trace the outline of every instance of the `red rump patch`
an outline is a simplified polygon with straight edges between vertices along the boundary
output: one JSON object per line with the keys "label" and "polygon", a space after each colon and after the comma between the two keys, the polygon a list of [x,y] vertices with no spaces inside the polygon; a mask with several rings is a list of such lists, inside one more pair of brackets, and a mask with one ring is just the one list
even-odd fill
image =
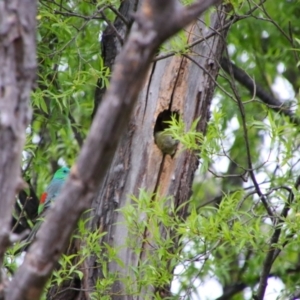
{"label": "red rump patch", "polygon": [[45,192],[41,195],[40,200],[40,204],[44,204],[47,197],[47,193]]}

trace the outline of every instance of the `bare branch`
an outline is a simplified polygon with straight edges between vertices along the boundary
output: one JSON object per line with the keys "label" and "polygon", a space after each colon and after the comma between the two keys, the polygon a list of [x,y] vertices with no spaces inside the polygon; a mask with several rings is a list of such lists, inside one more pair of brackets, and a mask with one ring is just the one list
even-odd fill
{"label": "bare branch", "polygon": [[259,85],[243,70],[238,67],[234,64],[230,62],[227,58],[223,57],[221,63],[222,68],[228,73],[230,74],[230,68],[232,68],[232,73],[234,77],[238,82],[244,86],[253,94],[253,93],[265,103],[272,109],[277,112],[281,114],[289,117],[291,121],[296,125],[300,125],[300,120],[286,107],[277,99],[267,92]]}
{"label": "bare branch", "polygon": [[[255,187],[256,192],[258,196],[259,196],[262,203],[273,223],[275,222],[273,212],[270,207],[265,196],[264,195],[261,191],[260,187],[256,179],[253,169],[251,156],[250,145],[248,135],[248,130],[246,124],[246,118],[245,114],[244,105],[241,99],[237,88],[234,81],[231,80],[230,83],[232,89],[235,96],[237,100],[237,103],[239,108],[242,121],[243,133],[246,147],[247,159],[249,173],[252,181]],[[230,74],[232,78],[234,78],[232,66],[230,64],[229,67],[229,74]]]}
{"label": "bare branch", "polygon": [[[184,49],[186,50],[190,49],[194,46],[202,42],[215,35],[216,34],[221,34],[222,31],[226,30],[235,23],[241,20],[245,19],[249,17],[253,14],[253,12],[257,10],[266,0],[262,0],[259,4],[250,9],[249,11],[244,14],[246,15],[234,15],[227,20],[228,21],[219,28],[212,30],[214,31],[210,33],[204,37],[199,38],[187,45]],[[170,53],[164,54],[159,55],[154,58],[154,61],[158,61],[172,56],[176,54],[178,52],[172,51]],[[231,9],[231,4],[229,4],[228,7],[228,13]]]}
{"label": "bare branch", "polygon": [[235,282],[235,283],[227,287],[226,291],[224,291],[223,295],[215,299],[218,300],[223,300],[230,299],[237,294],[244,290],[247,286],[244,282]]}
{"label": "bare branch", "polygon": [[68,117],[70,121],[72,130],[75,138],[80,148],[81,147],[82,147],[84,140],[80,132],[77,127],[76,122],[74,118],[70,112],[69,111]]}
{"label": "bare branch", "polygon": [[116,28],[115,27],[113,23],[111,22],[110,21],[106,16],[103,11],[102,13],[101,11],[101,14],[103,18],[108,25],[109,26],[110,26],[115,35],[118,39],[121,45],[125,44],[124,43],[123,39]]}
{"label": "bare branch", "polygon": [[115,13],[116,16],[121,19],[123,23],[128,27],[130,26],[130,22],[116,9],[112,6],[108,6],[109,9],[114,13]]}
{"label": "bare branch", "polygon": [[79,14],[72,12],[64,12],[56,10],[54,10],[54,14],[57,14],[70,17],[76,17],[81,18],[85,20],[89,20],[88,21],[92,19],[95,20],[95,19],[102,20],[104,19],[102,17],[98,17],[93,14],[92,16],[87,16]]}

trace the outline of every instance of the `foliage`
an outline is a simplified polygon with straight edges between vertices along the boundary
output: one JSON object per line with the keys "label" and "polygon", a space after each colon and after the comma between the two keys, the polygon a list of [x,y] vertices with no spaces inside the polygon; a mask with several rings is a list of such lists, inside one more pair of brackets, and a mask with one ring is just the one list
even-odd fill
{"label": "foliage", "polygon": [[[131,195],[131,200],[128,205],[119,210],[124,214],[125,224],[130,233],[130,239],[127,240],[126,248],[131,250],[134,254],[138,256],[142,254],[148,257],[143,263],[136,266],[132,266],[132,278],[126,280],[126,285],[130,294],[138,295],[141,289],[146,289],[152,285],[162,287],[170,282],[172,274],[168,271],[171,263],[171,268],[176,266],[180,253],[180,247],[177,253],[173,253],[174,241],[174,237],[170,234],[172,230],[175,230],[180,221],[176,216],[170,197],[164,198],[160,197],[156,194],[151,193],[141,189],[138,197]],[[143,249],[135,242],[142,239]],[[149,240],[146,233],[149,232]],[[151,294],[147,295],[150,299]],[[162,231],[164,236],[162,237]]]}
{"label": "foliage", "polygon": [[[291,120],[275,112],[241,84],[237,84],[228,74],[221,72],[217,85],[217,91],[213,106],[213,111],[206,135],[197,137],[201,147],[201,170],[195,180],[191,214],[186,222],[194,221],[189,226],[190,243],[185,249],[184,254],[194,253],[194,259],[184,263],[184,270],[177,279],[180,283],[182,295],[186,294],[189,286],[196,293],[206,290],[195,287],[200,277],[203,285],[211,277],[217,279],[224,288],[243,282],[255,294],[265,258],[271,248],[270,239],[277,227],[283,228],[278,244],[272,246],[281,251],[274,261],[270,277],[277,278],[286,284],[284,291],[276,291],[286,298],[299,290],[299,282],[293,275],[299,263],[297,252],[299,223],[298,218],[298,191],[294,187],[299,175],[298,138],[298,129]],[[281,101],[284,107],[288,107],[299,117],[299,78],[298,73],[299,57],[299,27],[296,25],[299,13],[296,1],[267,2],[259,6],[257,1],[231,1],[235,13],[240,16],[249,16],[236,22],[229,30],[227,52],[236,65],[250,75],[258,86]],[[258,189],[265,196],[268,204],[275,216],[280,219],[284,205],[288,203],[289,213],[280,224],[273,224],[256,193]],[[184,132],[184,124],[172,122],[169,131],[186,147],[195,149],[191,143],[184,141],[177,132]],[[233,299],[245,299],[249,296],[239,294]],[[295,195],[293,201],[289,203],[291,192]],[[258,188],[249,180],[252,175]],[[199,237],[193,236],[192,232],[197,233]],[[187,223],[182,223],[184,229]]]}
{"label": "foliage", "polygon": [[[208,173],[202,173],[195,182],[194,193],[192,201],[200,211],[213,204],[217,212],[213,210],[214,218],[220,213],[225,217],[215,223],[206,218],[200,220],[204,247],[198,241],[193,249],[198,253],[207,253],[210,259],[203,260],[200,278],[206,283],[211,276],[220,282],[224,289],[243,283],[251,290],[250,294],[255,294],[267,254],[272,248],[270,240],[276,228],[282,228],[280,239],[274,247],[280,251],[273,264],[269,278],[273,277],[284,283],[284,291],[277,290],[279,297],[288,298],[299,288],[299,281],[292,275],[298,264],[297,247],[299,224],[297,217],[299,209],[297,201],[299,192],[294,187],[299,176],[298,137],[298,129],[290,120],[269,108],[243,86],[237,83],[227,74],[221,73],[218,82],[217,94],[213,105],[217,115],[213,113],[210,124],[219,130],[219,152],[215,154],[212,160],[208,160]],[[234,24],[230,29],[228,36],[228,53],[237,66],[249,74],[257,84],[267,92],[278,97],[280,101],[285,102],[298,116],[299,76],[290,76],[296,74],[299,55],[292,49],[299,49],[296,41],[299,31],[296,21],[298,12],[296,1],[267,2],[261,6],[255,6],[255,2],[244,2],[234,5],[235,14],[246,15],[253,9],[251,16]],[[272,224],[275,218],[270,218],[257,194],[258,189],[265,198],[269,207],[279,221]],[[289,214],[280,222],[284,205],[289,206]],[[237,294],[234,299],[251,299],[245,294]],[[216,250],[210,246],[210,238],[216,243]],[[199,276],[199,267],[194,269],[194,276]],[[205,238],[206,227],[212,233]],[[290,202],[291,190],[295,198]],[[223,210],[225,204],[231,214]],[[274,299],[278,296],[271,295],[269,299]],[[253,179],[258,184],[256,188]],[[237,202],[232,204],[235,197]],[[227,224],[222,223],[227,219]]]}
{"label": "foliage", "polygon": [[199,121],[199,119],[196,119],[192,124],[190,129],[186,132],[185,131],[185,125],[183,120],[181,117],[177,120],[176,116],[171,116],[171,121],[166,121],[164,122],[168,124],[168,127],[164,130],[166,133],[171,135],[174,139],[179,141],[183,146],[183,151],[184,149],[195,150],[200,150],[200,144],[202,144],[204,139],[202,133],[197,131],[196,128]]}
{"label": "foliage", "polygon": [[[110,72],[104,65],[100,50],[99,42],[105,23],[99,18],[100,12],[92,2],[68,1],[62,6],[55,2],[45,1],[40,1],[39,5],[38,16],[37,48],[38,52],[38,84],[32,96],[33,119],[27,135],[24,158],[25,176],[35,179],[34,185],[40,194],[45,187],[45,183],[49,182],[49,172],[54,172],[58,164],[72,165],[80,146],[86,135],[91,122],[91,117],[94,103],[93,99],[95,86],[99,77],[103,86],[107,86]],[[105,5],[108,1],[98,1],[99,8]],[[112,14],[108,14],[108,18],[112,18]],[[45,182],[40,182],[42,177]]]}
{"label": "foliage", "polygon": [[[128,229],[132,238],[124,246],[137,256],[143,251],[151,254],[147,260],[137,266],[131,266],[127,277],[122,278],[129,294],[138,295],[141,290],[151,286],[166,287],[173,280],[172,299],[183,297],[190,299],[205,292],[205,285],[212,277],[222,286],[224,293],[231,287],[241,283],[248,288],[248,293],[235,293],[232,299],[250,299],[256,292],[266,256],[273,248],[279,252],[274,259],[270,276],[284,282],[284,291],[279,291],[275,297],[288,297],[299,290],[300,283],[297,275],[299,270],[299,194],[296,183],[299,175],[299,136],[298,129],[291,120],[274,111],[222,70],[218,79],[211,117],[205,134],[197,132],[198,118],[188,129],[181,119],[172,118],[166,130],[182,144],[182,151],[194,151],[199,154],[201,167],[196,175],[192,196],[189,200],[190,208],[186,219],[179,218],[172,204],[172,197],[161,198],[158,190],[157,194],[141,188],[138,196],[131,195],[128,204],[119,211],[124,215],[124,224]],[[99,43],[107,21],[113,21],[115,16],[111,9],[102,9],[108,5],[119,6],[119,1],[81,1],[64,1],[63,5],[53,1],[40,0],[38,14],[38,84],[32,95],[33,119],[28,129],[23,158],[23,176],[29,180],[39,195],[44,190],[57,166],[63,164],[72,165],[90,126],[94,104],[94,92],[97,82],[104,87],[108,86],[110,71],[104,64]],[[255,84],[279,99],[298,116],[300,108],[298,104],[300,83],[299,68],[299,9],[297,1],[270,1],[228,1],[232,6],[231,12],[239,16],[228,32],[226,55],[254,79]],[[75,238],[85,241],[78,253],[64,255],[47,288],[77,276],[81,279],[84,274],[83,262],[92,255],[96,255],[96,264],[103,276],[95,281],[95,289],[89,292],[91,299],[110,299],[109,291],[118,274],[109,273],[108,263],[113,261],[120,265],[125,265],[118,257],[118,249],[114,249],[107,244],[100,243],[106,233],[86,230],[88,219],[81,219]],[[188,54],[190,50],[185,32],[183,31],[160,48],[160,55]],[[13,274],[18,265],[17,253],[21,245],[17,244],[7,252],[4,265],[9,275]],[[278,242],[271,244],[272,235],[279,227],[281,232]],[[274,216],[269,215],[262,203],[263,197]],[[288,215],[282,216],[282,210],[286,204],[289,209]],[[137,247],[136,240],[143,240],[144,249]],[[159,299],[159,295],[148,295],[154,299]]]}

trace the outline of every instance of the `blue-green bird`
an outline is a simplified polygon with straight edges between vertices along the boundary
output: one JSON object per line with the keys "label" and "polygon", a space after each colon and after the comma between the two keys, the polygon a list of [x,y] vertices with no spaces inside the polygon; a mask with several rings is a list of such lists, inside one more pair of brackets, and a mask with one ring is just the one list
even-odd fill
{"label": "blue-green bird", "polygon": [[56,171],[52,179],[45,192],[41,195],[40,199],[40,203],[38,209],[38,213],[39,215],[50,206],[53,201],[58,195],[59,194],[64,183],[70,172],[70,169],[67,167],[62,167]]}
{"label": "blue-green bird", "polygon": [[[67,167],[62,167],[56,171],[52,179],[45,192],[41,195],[40,199],[40,203],[38,209],[38,213],[39,217],[44,217],[46,213],[47,209],[60,193],[61,189],[65,182],[71,170]],[[23,250],[26,250],[28,246],[33,240],[42,222],[43,221],[37,221],[26,240],[26,245]]]}

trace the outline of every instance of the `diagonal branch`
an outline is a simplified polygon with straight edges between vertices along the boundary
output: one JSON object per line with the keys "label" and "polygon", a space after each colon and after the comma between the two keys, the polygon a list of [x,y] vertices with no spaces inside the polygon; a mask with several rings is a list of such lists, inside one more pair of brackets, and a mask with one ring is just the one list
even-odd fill
{"label": "diagonal branch", "polygon": [[232,299],[232,297],[244,290],[247,286],[244,282],[236,282],[229,287],[227,289],[221,296],[215,299],[216,300],[221,300]]}
{"label": "diagonal branch", "polygon": [[227,58],[223,57],[221,63],[222,68],[230,75],[230,69],[232,69],[232,73],[235,79],[241,84],[245,87],[253,94],[254,94],[270,107],[270,108],[279,113],[290,118],[291,122],[296,125],[300,125],[300,119],[295,116],[291,110],[284,106],[282,102],[275,98],[267,92],[250,77],[245,71],[238,67],[234,64]]}

